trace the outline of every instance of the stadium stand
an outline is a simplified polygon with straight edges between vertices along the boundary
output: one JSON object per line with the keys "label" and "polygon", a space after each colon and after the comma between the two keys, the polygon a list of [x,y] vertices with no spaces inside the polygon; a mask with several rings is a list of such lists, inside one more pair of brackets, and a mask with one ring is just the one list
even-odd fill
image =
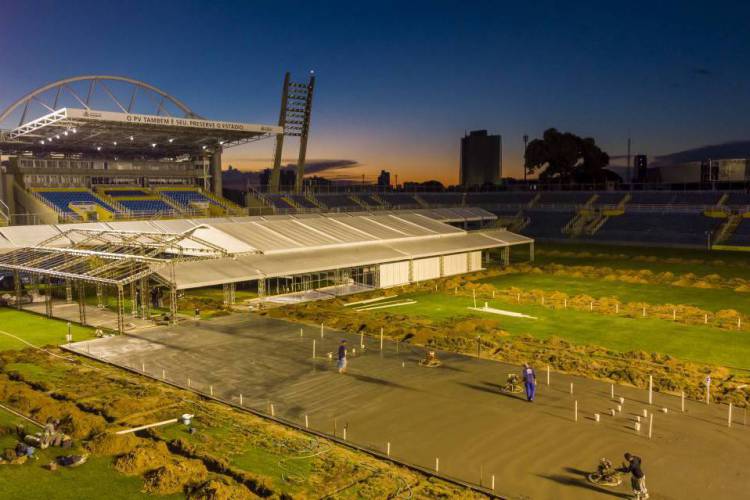
{"label": "stadium stand", "polygon": [[644,212],[636,211],[609,218],[605,224],[594,234],[586,237],[591,240],[614,243],[633,243],[637,242],[662,245],[697,246],[705,246],[708,240],[707,232],[713,233],[721,224],[721,220],[708,217],[699,212],[688,213],[652,212]]}
{"label": "stadium stand", "polygon": [[206,203],[216,205],[218,208],[222,206],[215,200],[207,196],[196,189],[188,188],[162,188],[158,190],[162,195],[168,198],[175,203],[187,209],[193,203]]}
{"label": "stadium stand", "polygon": [[154,216],[160,215],[165,216],[170,215],[174,215],[178,213],[174,208],[162,200],[158,199],[128,199],[126,200],[121,200],[120,204],[125,207],[128,211],[139,214]]}
{"label": "stadium stand", "polygon": [[727,245],[744,246],[750,246],[750,218],[746,217],[741,221],[739,225],[734,231],[734,232],[726,242]]}
{"label": "stadium stand", "polygon": [[563,239],[567,237],[562,233],[562,229],[573,217],[575,212],[568,210],[528,209],[523,212],[530,220],[528,225],[523,229],[522,233],[540,239]]}
{"label": "stadium stand", "polygon": [[478,206],[489,205],[527,205],[537,197],[537,193],[531,192],[471,192],[466,193],[465,202],[465,206],[480,205]]}
{"label": "stadium stand", "polygon": [[316,198],[326,207],[333,210],[342,209],[359,209],[363,208],[346,194],[316,194]]}
{"label": "stadium stand", "polygon": [[77,213],[71,206],[78,204],[90,204],[97,205],[114,214],[118,211],[112,206],[103,201],[87,189],[63,188],[61,189],[37,189],[33,191],[45,202],[57,211],[66,214],[73,216]]}
{"label": "stadium stand", "polygon": [[571,205],[582,205],[587,203],[594,195],[594,193],[588,192],[570,192],[565,191],[561,192],[544,192],[540,193],[538,204],[548,204]]}
{"label": "stadium stand", "polygon": [[727,198],[724,204],[730,206],[741,206],[750,207],[750,193],[746,192],[727,192]]}
{"label": "stadium stand", "polygon": [[408,193],[403,193],[394,192],[390,193],[381,193],[380,198],[384,200],[389,206],[396,208],[403,208],[418,207],[420,206],[419,202],[415,199],[413,195]]}
{"label": "stadium stand", "polygon": [[319,208],[315,204],[305,197],[305,196],[297,194],[289,194],[285,196],[299,207],[303,209],[314,209]]}
{"label": "stadium stand", "polygon": [[123,197],[143,197],[151,195],[147,191],[138,189],[104,189],[103,192],[106,196],[109,196],[114,198]]}
{"label": "stadium stand", "polygon": [[464,193],[452,192],[446,193],[420,193],[419,197],[431,206],[463,206]]}
{"label": "stadium stand", "polygon": [[292,209],[297,208],[284,199],[286,195],[278,194],[266,194],[265,197],[272,205],[275,208],[283,209],[287,210],[288,209]]}

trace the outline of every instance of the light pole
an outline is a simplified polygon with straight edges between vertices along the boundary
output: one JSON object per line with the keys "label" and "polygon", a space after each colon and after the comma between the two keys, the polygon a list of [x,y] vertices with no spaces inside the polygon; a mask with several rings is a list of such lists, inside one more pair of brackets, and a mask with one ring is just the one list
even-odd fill
{"label": "light pole", "polygon": [[526,157],[526,151],[527,147],[528,139],[529,138],[527,134],[524,134],[523,137],[524,146],[523,159],[523,164],[524,180],[525,184],[527,180]]}

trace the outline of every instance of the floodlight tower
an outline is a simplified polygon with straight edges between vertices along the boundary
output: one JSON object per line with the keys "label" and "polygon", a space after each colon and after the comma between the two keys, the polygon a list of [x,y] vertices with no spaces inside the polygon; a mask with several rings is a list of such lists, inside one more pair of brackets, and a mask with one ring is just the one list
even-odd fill
{"label": "floodlight tower", "polygon": [[269,184],[269,191],[276,194],[279,190],[280,175],[284,136],[300,137],[300,141],[294,188],[296,193],[302,193],[305,159],[309,132],[312,103],[315,80],[314,72],[312,70],[306,83],[292,81],[288,71],[285,75],[282,93],[281,106],[278,125],[283,128],[283,132],[277,135],[273,169]]}

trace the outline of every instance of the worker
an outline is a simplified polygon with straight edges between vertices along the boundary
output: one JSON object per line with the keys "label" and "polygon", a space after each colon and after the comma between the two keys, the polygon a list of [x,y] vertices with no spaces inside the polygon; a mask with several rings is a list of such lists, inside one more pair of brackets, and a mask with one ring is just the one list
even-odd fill
{"label": "worker", "polygon": [[337,363],[338,373],[342,374],[346,371],[347,363],[347,359],[346,357],[347,353],[346,340],[342,339],[339,346],[338,351],[338,361]]}
{"label": "worker", "polygon": [[525,389],[528,402],[533,402],[535,394],[536,377],[533,369],[525,362],[523,369],[522,377],[524,382]]}
{"label": "worker", "polygon": [[645,500],[649,498],[649,495],[646,487],[645,474],[642,468],[642,459],[627,452],[623,455],[627,462],[622,468],[618,469],[619,472],[627,473],[631,473],[631,485],[635,500]]}

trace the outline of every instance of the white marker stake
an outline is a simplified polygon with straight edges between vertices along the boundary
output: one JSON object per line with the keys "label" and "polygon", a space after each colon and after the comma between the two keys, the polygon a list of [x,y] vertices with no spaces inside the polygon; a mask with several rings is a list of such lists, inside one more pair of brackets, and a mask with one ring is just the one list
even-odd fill
{"label": "white marker stake", "polygon": [[642,317],[646,317],[646,308],[647,307],[643,306],[642,311]]}
{"label": "white marker stake", "polygon": [[435,471],[438,472],[439,472],[439,459],[440,458],[436,457],[435,462]]}
{"label": "white marker stake", "polygon": [[517,302],[520,303],[520,293],[517,293]]}
{"label": "white marker stake", "polygon": [[189,376],[187,379],[187,385],[189,389],[191,386],[191,382]]}
{"label": "white marker stake", "polygon": [[270,404],[270,412],[272,417],[275,416],[275,409],[273,404]]}
{"label": "white marker stake", "polygon": [[728,427],[731,428],[732,422],[732,412],[733,406],[731,402],[729,403],[728,412]]}
{"label": "white marker stake", "polygon": [[574,421],[578,422],[578,402],[576,399],[574,402]]}
{"label": "white marker stake", "polygon": [[382,353],[383,349],[383,329],[381,326],[380,333],[380,350]]}
{"label": "white marker stake", "polygon": [[614,399],[614,385],[612,382],[611,387],[611,399]]}
{"label": "white marker stake", "polygon": [[570,384],[570,394],[572,395],[574,392],[574,385],[572,381]]}
{"label": "white marker stake", "polygon": [[616,306],[616,314],[619,314],[619,303],[617,303]]}
{"label": "white marker stake", "polygon": [[321,339],[325,338],[324,337],[324,325],[325,324],[321,323],[321,330],[320,328]]}
{"label": "white marker stake", "polygon": [[343,431],[343,440],[346,441],[347,439],[347,426],[344,426]]}
{"label": "white marker stake", "polygon": [[649,405],[653,404],[653,379],[652,375],[649,375],[649,388],[648,395]]}
{"label": "white marker stake", "polygon": [[165,369],[162,369],[162,379],[165,380],[166,380]]}
{"label": "white marker stake", "polygon": [[477,307],[476,298],[476,293],[475,289],[472,290],[473,296],[473,303],[475,309]]}
{"label": "white marker stake", "polygon": [[391,443],[389,442],[387,442],[386,453],[387,456],[390,456],[391,448]]}
{"label": "white marker stake", "polygon": [[313,359],[315,359],[316,355],[316,340],[314,339],[313,338],[312,356]]}
{"label": "white marker stake", "polygon": [[304,337],[303,336],[303,328],[300,328],[300,338]]}
{"label": "white marker stake", "polygon": [[685,410],[685,395],[684,391],[681,391],[681,412],[684,412]]}
{"label": "white marker stake", "polygon": [[567,309],[567,298],[565,298],[564,301],[564,308]]}
{"label": "white marker stake", "polygon": [[706,313],[704,316],[704,324],[708,324],[708,316]]}
{"label": "white marker stake", "polygon": [[547,381],[547,386],[551,385],[550,384],[550,367],[548,363],[547,368],[547,378],[546,383]]}
{"label": "white marker stake", "polygon": [[305,414],[305,428],[309,428],[309,418],[307,414]]}
{"label": "white marker stake", "polygon": [[593,311],[593,301],[591,301],[590,304],[590,311]]}
{"label": "white marker stake", "polygon": [[241,393],[239,396],[239,402],[240,406],[243,406],[243,396]]}
{"label": "white marker stake", "polygon": [[492,293],[492,297],[494,300],[495,296],[495,290],[493,290]]}
{"label": "white marker stake", "polygon": [[364,349],[364,334],[362,331],[360,334],[360,348],[363,349]]}
{"label": "white marker stake", "polygon": [[676,309],[673,309],[673,320],[676,320]]}
{"label": "white marker stake", "polygon": [[211,384],[209,387],[210,392],[210,396],[213,396],[213,388]]}
{"label": "white marker stake", "polygon": [[650,440],[652,437],[653,419],[653,414],[650,414],[649,417],[649,429],[648,436]]}
{"label": "white marker stake", "polygon": [[142,371],[144,374],[146,370],[145,369],[145,362],[142,362]]}

